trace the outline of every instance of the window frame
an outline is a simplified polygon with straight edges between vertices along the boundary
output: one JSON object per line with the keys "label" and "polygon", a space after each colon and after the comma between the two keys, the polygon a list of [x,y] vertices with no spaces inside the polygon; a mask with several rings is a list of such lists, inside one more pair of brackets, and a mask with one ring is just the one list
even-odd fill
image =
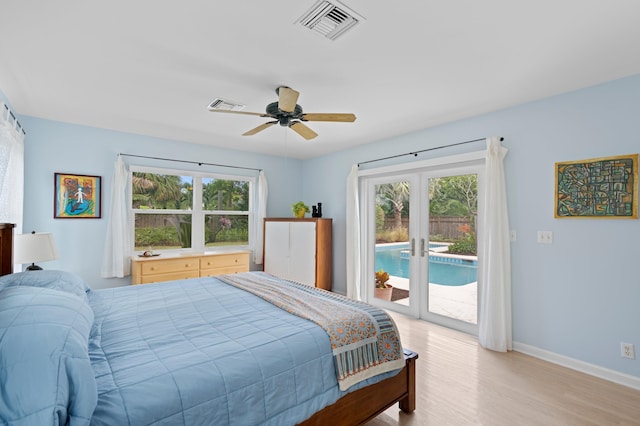
{"label": "window frame", "polygon": [[[180,176],[188,176],[193,179],[192,204],[191,209],[184,210],[174,209],[139,209],[133,208],[133,191],[129,191],[128,207],[131,220],[129,226],[133,251],[136,252],[135,241],[135,220],[136,214],[175,214],[191,216],[191,248],[183,248],[156,250],[157,252],[170,254],[174,253],[201,252],[214,251],[209,247],[205,247],[205,215],[247,216],[248,225],[248,245],[226,245],[216,246],[214,250],[251,250],[254,244],[252,240],[254,223],[256,201],[255,197],[256,177],[219,173],[135,165],[130,165],[129,170],[129,182],[132,182],[133,172]],[[232,210],[204,210],[203,205],[203,178],[209,178],[217,180],[247,181],[249,185],[248,206],[248,211]]]}

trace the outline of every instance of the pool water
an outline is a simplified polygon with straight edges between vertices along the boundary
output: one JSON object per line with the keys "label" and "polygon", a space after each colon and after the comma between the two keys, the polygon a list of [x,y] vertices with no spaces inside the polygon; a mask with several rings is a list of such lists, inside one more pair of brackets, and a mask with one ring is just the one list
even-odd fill
{"label": "pool water", "polygon": [[[451,286],[459,286],[468,284],[477,281],[477,262],[458,259],[453,259],[431,255],[429,257],[429,283]],[[408,249],[408,245],[377,247],[375,258],[375,271],[382,269],[391,275],[405,278],[409,278],[409,262],[408,258],[401,255],[402,251]]]}

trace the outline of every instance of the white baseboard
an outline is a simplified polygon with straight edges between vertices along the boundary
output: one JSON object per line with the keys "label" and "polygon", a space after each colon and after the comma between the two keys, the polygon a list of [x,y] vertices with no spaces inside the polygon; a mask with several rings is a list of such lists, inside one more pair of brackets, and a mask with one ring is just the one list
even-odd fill
{"label": "white baseboard", "polygon": [[635,389],[640,390],[640,377],[630,375],[622,373],[572,358],[518,342],[513,342],[513,350],[556,364],[575,370],[600,378]]}

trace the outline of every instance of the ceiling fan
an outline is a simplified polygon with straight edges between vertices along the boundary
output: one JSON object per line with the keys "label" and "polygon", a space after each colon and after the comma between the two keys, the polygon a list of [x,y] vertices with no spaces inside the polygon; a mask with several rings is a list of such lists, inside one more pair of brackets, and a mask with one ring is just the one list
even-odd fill
{"label": "ceiling fan", "polygon": [[280,86],[275,90],[279,101],[268,104],[264,113],[237,111],[209,108],[211,112],[220,112],[260,116],[274,119],[244,133],[243,136],[248,136],[253,135],[278,123],[282,126],[289,127],[305,139],[310,140],[319,135],[303,123],[309,121],[342,122],[353,122],[357,117],[351,113],[303,113],[302,107],[296,103],[299,96],[299,92],[287,86]]}

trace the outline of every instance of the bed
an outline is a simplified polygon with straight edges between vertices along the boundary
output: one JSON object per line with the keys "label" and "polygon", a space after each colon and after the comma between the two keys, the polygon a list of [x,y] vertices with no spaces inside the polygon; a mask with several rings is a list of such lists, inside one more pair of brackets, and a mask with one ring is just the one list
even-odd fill
{"label": "bed", "polygon": [[[0,277],[0,368],[1,380],[0,417],[5,425],[63,424],[76,425],[226,425],[361,424],[397,402],[402,410],[409,413],[415,409],[415,353],[402,349],[394,323],[383,310],[335,294],[256,272],[91,291],[82,279],[64,271],[32,271]],[[347,319],[345,312],[353,312],[355,316]],[[341,322],[332,321],[333,316],[342,318]]]}

